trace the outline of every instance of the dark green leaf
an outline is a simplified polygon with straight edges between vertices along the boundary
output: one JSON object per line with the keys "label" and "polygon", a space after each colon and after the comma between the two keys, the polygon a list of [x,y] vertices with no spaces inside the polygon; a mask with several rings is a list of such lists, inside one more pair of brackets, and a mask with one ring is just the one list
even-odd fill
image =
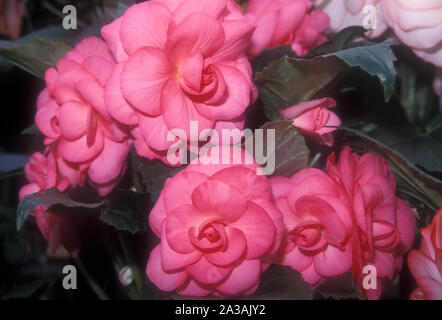
{"label": "dark green leaf", "polygon": [[145,194],[142,194],[130,191],[124,191],[119,194],[119,196],[115,195],[112,199],[111,204],[108,206],[102,207],[101,212],[100,219],[107,224],[112,226],[118,230],[123,231],[127,231],[133,234],[144,231],[147,224],[148,202]]}
{"label": "dark green leaf", "polygon": [[435,131],[430,134],[423,133],[418,127],[411,125],[403,125],[399,126],[394,126],[390,127],[382,126],[370,132],[370,135],[377,140],[382,142],[405,157],[409,161],[420,166],[430,172],[442,172],[442,140],[438,137],[442,135],[442,128]]}
{"label": "dark green leaf", "polygon": [[388,41],[384,41],[384,42],[360,47],[356,47],[325,55],[325,57],[332,57],[336,56],[349,66],[352,67],[359,67],[368,73],[373,76],[377,76],[383,87],[386,101],[389,101],[393,93],[395,86],[396,71],[394,64],[396,58],[391,48],[394,42]]}
{"label": "dark green leaf", "polygon": [[16,230],[13,220],[12,223],[3,224],[1,250],[3,257],[2,257],[6,264],[13,266],[19,265],[25,262],[29,251],[30,242],[25,233],[20,231]]}
{"label": "dark green leaf", "polygon": [[179,172],[185,168],[183,167],[175,168],[167,166],[162,162],[158,160],[151,161],[137,156],[133,151],[132,156],[132,162],[133,170],[141,174],[142,180],[147,192],[150,193],[152,199],[155,203],[160,194],[166,180],[174,176]]}
{"label": "dark green leaf", "polygon": [[255,76],[255,82],[259,91],[259,96],[264,106],[264,109],[268,118],[273,121],[280,120],[279,109],[285,109],[289,107],[312,99],[314,95],[331,83],[344,70],[348,68],[334,58],[327,58],[320,57],[308,60],[283,57],[282,59],[274,61]]}
{"label": "dark green leaf", "polygon": [[[304,137],[293,127],[291,121],[279,121],[275,122],[268,122],[260,128],[264,130],[263,134],[264,152],[267,152],[269,141],[267,141],[267,130],[275,130],[275,146],[269,146],[269,153],[265,154],[266,158],[275,157],[275,170],[272,176],[282,176],[289,177],[299,171],[308,167],[309,151],[305,143]],[[255,155],[255,159],[259,156]]]}
{"label": "dark green leaf", "polygon": [[57,275],[52,275],[24,284],[20,285],[0,297],[3,300],[24,299],[32,297],[34,295],[44,287],[50,285],[56,281],[58,277]]}
{"label": "dark green leaf", "polygon": [[337,279],[328,281],[315,290],[315,292],[321,295],[323,299],[328,299],[330,298],[339,300],[346,299],[352,299],[365,300],[365,297],[361,293],[358,288],[355,282],[351,273],[347,273]]}
{"label": "dark green leaf", "polygon": [[313,297],[313,293],[309,285],[304,282],[299,272],[296,271],[289,267],[273,265],[261,276],[261,283],[256,293],[246,299],[255,300],[312,300]]}
{"label": "dark green leaf", "polygon": [[19,170],[15,170],[8,172],[0,174],[0,180],[3,180],[8,179],[13,177],[24,176],[24,170],[22,169],[17,169]]}
{"label": "dark green leaf", "polygon": [[3,221],[9,221],[14,219],[15,217],[16,211],[14,208],[1,204],[0,205],[0,222]]}
{"label": "dark green leaf", "polygon": [[110,23],[122,16],[129,7],[136,3],[135,0],[106,0],[103,4],[103,12],[104,22],[106,23]]}
{"label": "dark green leaf", "polygon": [[[386,100],[390,98],[395,85],[395,74],[394,63],[396,59],[391,48],[392,43],[387,41],[377,44],[371,44],[347,49],[308,59],[291,58],[286,55],[280,59],[272,62],[260,72],[256,73],[255,82],[259,91],[259,96],[264,106],[265,112],[270,120],[280,120],[279,110],[310,100],[339,77],[343,76],[354,67],[358,67],[373,76],[377,76],[383,86]],[[278,48],[274,50],[282,50]]]}
{"label": "dark green leaf", "polygon": [[364,40],[360,40],[365,38],[365,34],[366,30],[362,27],[355,26],[351,26],[342,30],[337,33],[328,41],[314,48],[307,54],[306,58],[314,58],[312,57],[328,54],[347,49],[363,45],[368,43]]}
{"label": "dark green leaf", "polygon": [[296,53],[293,51],[291,46],[279,46],[273,49],[264,49],[261,54],[257,57],[251,62],[253,70],[256,72],[261,72],[264,67],[268,65],[274,61],[282,59],[285,56],[295,58],[297,57]]}
{"label": "dark green leaf", "polygon": [[418,71],[410,66],[402,64],[397,67],[398,72],[399,88],[398,97],[401,105],[406,113],[409,123],[414,124],[424,124],[431,119],[432,115],[440,113],[438,109],[439,104],[438,97],[432,87],[432,83],[420,82]]}
{"label": "dark green leaf", "polygon": [[17,229],[21,228],[26,220],[30,212],[34,211],[39,205],[50,206],[54,205],[58,205],[69,208],[84,208],[93,209],[98,208],[102,206],[108,202],[104,201],[97,203],[87,203],[75,201],[71,199],[65,194],[62,193],[55,187],[48,190],[43,193],[37,193],[26,196],[19,204],[17,214]]}
{"label": "dark green leaf", "polygon": [[141,231],[140,225],[137,217],[133,213],[129,213],[126,211],[121,211],[117,209],[107,208],[102,208],[100,218],[102,221],[120,231],[127,231],[133,234],[135,234]]}
{"label": "dark green leaf", "polygon": [[31,40],[13,47],[7,48],[4,47],[0,48],[0,56],[8,60],[22,69],[38,77],[43,79],[45,71],[51,67],[54,67],[59,60],[62,59],[71,48],[66,43],[47,40],[37,37],[36,37]]}
{"label": "dark green leaf", "polygon": [[42,134],[36,125],[37,124],[32,124],[32,125],[28,127],[21,132],[22,135],[42,135]]}
{"label": "dark green leaf", "polygon": [[401,155],[383,143],[356,130],[348,128],[342,127],[340,129],[344,134],[344,138],[343,143],[351,146],[354,150],[362,153],[371,152],[376,154],[386,159],[389,163],[391,169],[396,176],[406,183],[407,189],[411,190],[424,201],[427,206],[435,212],[437,209],[442,207],[442,182],[434,177],[426,173],[418,168]]}

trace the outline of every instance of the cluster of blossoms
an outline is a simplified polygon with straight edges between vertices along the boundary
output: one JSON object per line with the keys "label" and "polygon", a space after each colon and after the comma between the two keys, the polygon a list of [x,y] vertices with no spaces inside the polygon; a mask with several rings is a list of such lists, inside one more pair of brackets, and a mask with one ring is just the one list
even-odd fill
{"label": "cluster of blossoms", "polygon": [[[161,241],[151,254],[146,271],[149,278],[162,290],[169,291],[176,290],[180,295],[203,296],[213,294],[223,296],[246,295],[254,292],[259,284],[260,275],[272,263],[289,266],[301,273],[304,280],[314,287],[351,271],[361,291],[370,299],[378,299],[382,291],[401,269],[404,255],[411,247],[414,239],[416,226],[414,215],[405,202],[396,197],[396,185],[386,161],[372,154],[366,154],[361,157],[354,153],[348,147],[343,150],[337,164],[333,154],[328,161],[328,174],[318,169],[304,169],[290,178],[282,177],[267,178],[259,175],[259,168],[255,165],[213,165],[191,164],[175,177],[168,180],[155,207],[150,215],[150,225]],[[369,264],[377,269],[377,282],[372,290],[364,288],[362,281],[364,277],[363,268]],[[222,149],[216,157],[222,158],[233,153]]]}
{"label": "cluster of blossoms", "polygon": [[349,26],[361,26],[364,19],[372,11],[364,9],[368,6],[373,6],[376,10],[376,18],[376,29],[370,30],[367,34],[372,37],[378,37],[390,27],[398,38],[405,44],[413,49],[416,54],[423,59],[439,67],[442,67],[442,0],[436,0],[420,1],[412,0],[314,0],[315,4],[322,10],[329,14],[331,21],[330,31],[335,32]]}
{"label": "cluster of blossoms", "polygon": [[[38,97],[35,121],[38,128],[45,136],[46,153],[34,155],[27,168],[27,176],[32,185],[22,189],[21,197],[56,187],[62,192],[71,187],[84,186],[87,181],[102,196],[109,195],[126,171],[128,154],[132,143],[139,155],[151,159],[159,159],[168,164],[167,151],[178,140],[188,143],[213,130],[219,132],[223,129],[243,129],[245,120],[245,109],[257,99],[257,91],[252,81],[252,71],[248,57],[250,48],[256,47],[256,24],[262,25],[264,18],[254,19],[254,24],[249,23],[249,18],[233,0],[154,0],[132,5],[122,17],[103,27],[101,31],[104,40],[94,37],[85,38],[52,68],[45,72],[46,87]],[[61,240],[69,248],[68,241],[63,241],[59,228],[55,228],[57,217],[40,208],[35,212],[42,232],[46,238],[58,238],[50,244],[55,249]],[[311,3],[303,0],[304,5],[291,12],[306,20]],[[306,52],[314,43],[299,40],[297,46]],[[195,138],[190,133],[191,122],[198,122],[199,132]],[[172,135],[175,129],[181,129],[186,137]],[[292,33],[301,26],[294,25],[290,27]],[[260,51],[271,44],[261,45]],[[298,30],[298,39],[304,33]],[[58,236],[50,236],[50,230]],[[285,43],[288,33],[281,41]],[[316,32],[319,37],[322,28]]]}
{"label": "cluster of blossoms", "polygon": [[[174,143],[181,140],[187,145],[210,131],[244,127],[246,109],[257,97],[249,59],[258,56],[263,49],[290,44],[297,55],[304,55],[313,47],[325,41],[323,33],[331,23],[324,12],[312,10],[312,2],[307,0],[250,0],[247,14],[232,0],[152,0],[131,6],[123,16],[101,29],[104,40],[94,37],[86,38],[45,74],[46,88],[38,97],[36,124],[45,137],[46,154],[35,153],[26,168],[26,175],[30,183],[21,190],[20,197],[55,187],[62,192],[71,187],[83,186],[87,182],[103,196],[108,195],[126,172],[128,150],[132,144],[140,156],[168,163],[167,152]],[[372,154],[360,156],[345,147],[337,163],[333,154],[328,160],[327,173],[316,169],[302,170],[290,178],[282,177],[267,178],[250,155],[243,150],[223,145],[215,156],[224,164],[212,164],[213,156],[192,163],[174,177],[167,180],[159,198],[149,217],[150,226],[161,241],[150,254],[146,270],[148,278],[161,290],[194,296],[232,296],[252,294],[259,286],[261,274],[273,263],[289,266],[301,273],[304,280],[315,287],[351,271],[362,292],[369,298],[379,298],[383,290],[402,267],[403,257],[413,244],[416,224],[412,211],[405,202],[396,197],[396,183],[386,161]],[[337,105],[333,99],[325,98],[304,103],[281,111],[282,118],[293,120],[293,126],[327,145],[333,145],[331,133],[341,120],[329,109]],[[76,256],[80,244],[69,220],[50,214],[50,208],[40,206],[33,213],[43,234],[54,250],[61,243]],[[362,284],[363,268],[372,264],[377,271],[376,289],[366,290]],[[437,264],[440,249],[429,250],[429,242],[423,249],[425,257]],[[428,281],[422,280],[416,296],[426,294]],[[233,164],[233,150],[239,151],[244,164]],[[198,122],[198,137],[192,137],[190,127],[192,121]],[[176,128],[186,133],[185,137],[171,135]],[[440,241],[433,246],[440,248]]]}

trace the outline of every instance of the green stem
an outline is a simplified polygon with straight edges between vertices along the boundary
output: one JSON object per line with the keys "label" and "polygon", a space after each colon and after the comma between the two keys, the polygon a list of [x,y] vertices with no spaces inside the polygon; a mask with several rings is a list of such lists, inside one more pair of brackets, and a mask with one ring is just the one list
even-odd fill
{"label": "green stem", "polygon": [[313,168],[320,159],[322,156],[322,154],[321,153],[317,153],[311,161],[309,165],[309,168]]}
{"label": "green stem", "polygon": [[143,279],[140,270],[138,266],[133,252],[130,247],[129,240],[126,235],[119,233],[118,236],[126,261],[128,261],[128,267],[132,270],[133,276],[133,282],[138,296],[134,298],[137,300],[141,298],[143,290]]}
{"label": "green stem", "polygon": [[106,293],[105,292],[98,284],[89,273],[86,268],[81,259],[81,258],[77,257],[76,262],[83,276],[86,280],[90,287],[100,300],[110,300]]}

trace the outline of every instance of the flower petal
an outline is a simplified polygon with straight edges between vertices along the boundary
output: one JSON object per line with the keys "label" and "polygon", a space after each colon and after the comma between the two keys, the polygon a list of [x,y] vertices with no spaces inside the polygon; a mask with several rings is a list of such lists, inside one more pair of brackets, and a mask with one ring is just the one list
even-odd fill
{"label": "flower petal", "polygon": [[218,286],[217,285],[217,290],[225,294],[233,295],[238,294],[249,289],[250,288],[255,286],[257,282],[259,282],[261,271],[261,262],[258,258],[254,260],[245,260],[240,264],[233,269],[227,280]]}
{"label": "flower petal", "polygon": [[131,55],[140,48],[144,47],[163,48],[167,39],[167,34],[171,18],[171,12],[163,5],[155,0],[134,5],[129,8],[124,15],[121,24],[120,35],[123,46],[127,54]]}
{"label": "flower petal", "polygon": [[163,50],[147,47],[139,50],[132,54],[124,65],[121,75],[121,89],[124,96],[135,108],[151,116],[156,116],[160,114],[161,110],[160,100],[162,95],[162,91],[168,78],[173,72],[172,66],[169,62]]}
{"label": "flower petal", "polygon": [[187,271],[175,272],[167,272],[162,268],[161,261],[161,243],[151,252],[146,269],[146,273],[149,280],[153,282],[160,290],[165,291],[172,291],[183,285],[187,279]]}
{"label": "flower petal", "polygon": [[272,220],[266,212],[261,207],[250,201],[248,201],[248,206],[246,212],[236,221],[229,225],[242,231],[246,237],[247,241],[247,252],[246,259],[254,259],[263,255],[272,247],[276,234],[276,229]]}

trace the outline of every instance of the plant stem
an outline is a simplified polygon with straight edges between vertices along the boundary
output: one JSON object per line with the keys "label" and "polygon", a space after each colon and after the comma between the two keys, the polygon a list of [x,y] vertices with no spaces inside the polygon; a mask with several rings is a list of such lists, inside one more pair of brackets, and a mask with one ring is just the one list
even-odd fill
{"label": "plant stem", "polygon": [[129,241],[126,236],[120,233],[119,232],[118,236],[126,261],[128,261],[128,267],[131,268],[133,275],[133,281],[138,297],[135,299],[140,299],[142,295],[143,287],[143,282],[140,270],[137,264],[137,262],[129,244]]}
{"label": "plant stem", "polygon": [[86,280],[92,290],[97,296],[100,300],[110,300],[106,293],[105,292],[98,284],[88,272],[80,257],[76,257],[76,262],[83,276]]}

